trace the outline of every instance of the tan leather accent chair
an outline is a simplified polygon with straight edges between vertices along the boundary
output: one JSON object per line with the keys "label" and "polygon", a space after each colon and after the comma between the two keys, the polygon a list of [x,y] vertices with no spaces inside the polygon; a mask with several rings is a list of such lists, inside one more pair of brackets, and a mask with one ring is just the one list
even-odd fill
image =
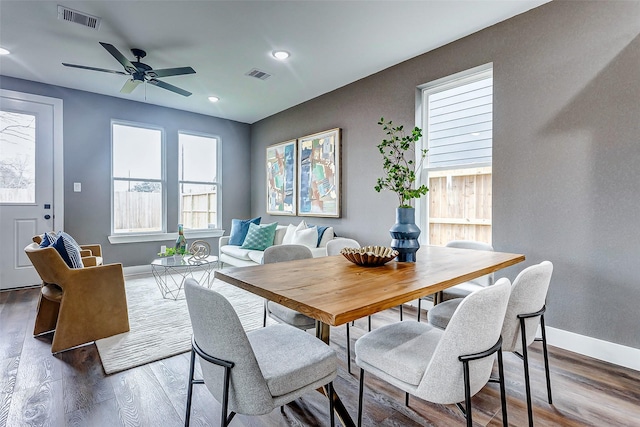
{"label": "tan leather accent chair", "polygon": [[[80,255],[82,259],[83,265],[86,267],[91,266],[102,265],[103,263],[101,245],[97,244],[92,244],[88,245],[80,245],[81,250]],[[32,238],[32,241],[40,245],[42,241],[42,237],[39,235],[37,235]]]}
{"label": "tan leather accent chair", "polygon": [[[122,264],[98,265],[75,269],[69,268],[54,247],[40,248],[37,243],[32,243],[24,249],[43,282],[34,329],[34,337],[53,330],[54,334],[51,349],[53,354],[82,344],[129,331],[129,322]],[[100,245],[92,245],[98,247],[94,253],[101,254]]]}

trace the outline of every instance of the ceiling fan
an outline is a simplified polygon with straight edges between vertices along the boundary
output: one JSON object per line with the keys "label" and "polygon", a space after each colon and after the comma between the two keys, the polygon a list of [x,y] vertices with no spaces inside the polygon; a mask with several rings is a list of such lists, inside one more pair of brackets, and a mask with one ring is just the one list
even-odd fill
{"label": "ceiling fan", "polygon": [[123,66],[125,71],[118,71],[66,63],[62,63],[64,66],[103,72],[126,75],[132,76],[124,85],[120,91],[122,93],[130,93],[141,83],[146,82],[184,96],[190,96],[192,93],[178,87],[159,80],[156,78],[196,73],[194,69],[190,67],[180,67],[154,70],[148,65],[139,61],[146,56],[146,51],[134,48],[130,50],[137,61],[130,61],[115,47],[111,44],[100,42],[101,45]]}

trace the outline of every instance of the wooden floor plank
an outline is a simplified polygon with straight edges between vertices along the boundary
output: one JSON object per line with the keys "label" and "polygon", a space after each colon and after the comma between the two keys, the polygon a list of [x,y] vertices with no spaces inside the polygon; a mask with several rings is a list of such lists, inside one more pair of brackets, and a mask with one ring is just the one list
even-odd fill
{"label": "wooden floor plank", "polygon": [[13,393],[11,404],[6,423],[6,427],[21,426],[64,426],[65,420],[63,397],[62,380],[44,382],[40,385],[26,389],[22,389],[16,388]]}
{"label": "wooden floor plank", "polygon": [[0,361],[0,426],[6,426],[7,424],[8,416],[16,381],[17,373],[20,359],[19,356],[9,358]]}
{"label": "wooden floor plank", "polygon": [[[87,345],[61,353],[61,358],[64,363],[63,375],[64,395],[65,413],[71,413],[76,411],[89,409],[93,406],[109,400],[115,399],[115,394],[110,380],[104,373],[95,345]],[[109,405],[103,405],[100,407],[109,407]]]}
{"label": "wooden floor plank", "polygon": [[148,364],[138,368],[118,373],[110,376],[111,383],[115,393],[119,409],[120,420],[127,426],[177,426],[183,422],[163,390],[158,379]]}

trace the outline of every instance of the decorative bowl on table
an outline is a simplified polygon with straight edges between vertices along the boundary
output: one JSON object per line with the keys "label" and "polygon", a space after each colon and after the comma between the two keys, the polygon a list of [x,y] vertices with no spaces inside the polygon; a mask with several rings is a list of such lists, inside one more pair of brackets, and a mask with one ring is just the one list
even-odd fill
{"label": "decorative bowl on table", "polygon": [[365,266],[380,266],[390,261],[398,256],[399,252],[391,248],[382,246],[367,246],[360,248],[343,248],[340,253],[348,260],[358,265]]}

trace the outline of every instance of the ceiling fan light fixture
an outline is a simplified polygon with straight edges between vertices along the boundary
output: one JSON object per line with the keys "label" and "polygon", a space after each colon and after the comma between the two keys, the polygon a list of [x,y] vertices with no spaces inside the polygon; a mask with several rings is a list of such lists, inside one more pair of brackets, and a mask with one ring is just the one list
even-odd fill
{"label": "ceiling fan light fixture", "polygon": [[286,51],[282,50],[276,50],[272,52],[273,57],[279,60],[285,60],[289,58],[290,57],[290,53]]}
{"label": "ceiling fan light fixture", "polygon": [[210,96],[209,95],[208,100],[213,103],[217,103],[220,99],[219,97],[215,96]]}
{"label": "ceiling fan light fixture", "polygon": [[10,51],[4,48],[0,47],[0,55],[6,55],[10,54]]}

